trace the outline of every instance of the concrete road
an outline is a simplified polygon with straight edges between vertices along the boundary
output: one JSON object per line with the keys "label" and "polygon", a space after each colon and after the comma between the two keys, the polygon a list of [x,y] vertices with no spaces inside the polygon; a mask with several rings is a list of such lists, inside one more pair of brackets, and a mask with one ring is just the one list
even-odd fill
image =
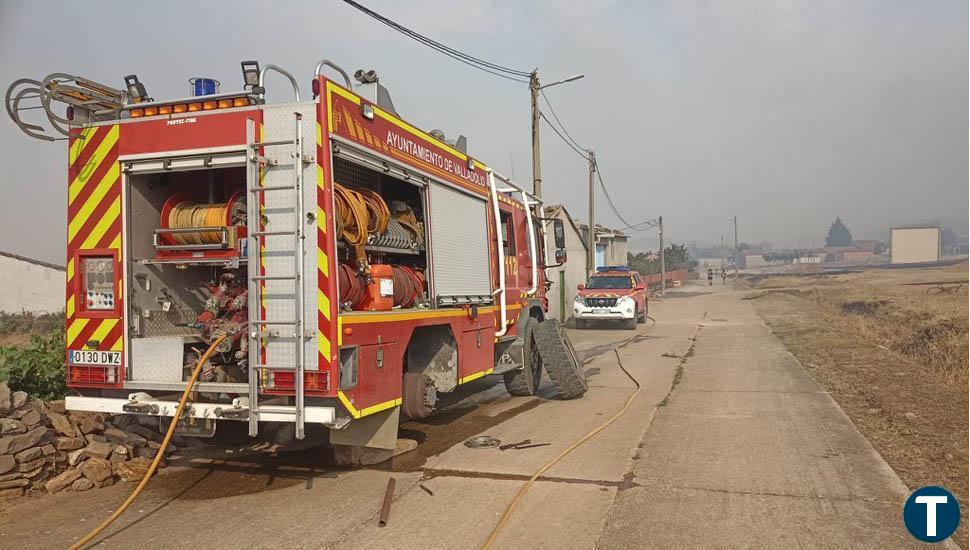
{"label": "concrete road", "polygon": [[[641,384],[626,414],[546,472],[529,491],[497,540],[497,548],[570,548],[847,546],[894,547],[910,545],[899,520],[899,509],[907,491],[827,394],[820,389],[737,295],[720,288],[690,287],[650,306],[656,322],[640,326],[636,332],[620,329],[570,331],[577,348],[586,358],[591,389],[582,400],[556,401],[547,380],[536,398],[512,398],[494,377],[479,381],[446,410],[424,421],[404,424],[405,435],[419,440],[419,449],[373,469],[335,468],[319,450],[284,457],[218,456],[175,463],[156,478],[127,514],[102,537],[102,546],[114,548],[143,547],[267,548],[283,546],[361,548],[479,548],[515,494],[533,472],[621,409],[637,389],[620,364]],[[0,515],[0,547],[62,547],[94,526],[125,498],[132,485],[118,485],[103,490],[32,498],[18,503]],[[461,443],[473,435],[488,435],[509,443],[527,439],[542,446],[522,450],[470,449]],[[398,480],[388,527],[378,528],[376,516],[389,476]]]}

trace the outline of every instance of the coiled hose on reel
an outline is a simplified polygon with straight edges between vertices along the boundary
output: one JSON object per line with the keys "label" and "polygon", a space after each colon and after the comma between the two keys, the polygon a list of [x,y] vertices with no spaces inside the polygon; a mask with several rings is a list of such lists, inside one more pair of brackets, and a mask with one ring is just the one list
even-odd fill
{"label": "coiled hose on reel", "polygon": [[354,249],[355,257],[359,269],[366,271],[368,265],[366,256],[365,247],[371,234],[377,235],[386,231],[390,216],[390,211],[386,203],[380,195],[373,191],[365,189],[351,189],[336,183],[334,184],[336,213],[335,218],[337,235]]}
{"label": "coiled hose on reel", "polygon": [[[164,229],[186,230],[196,228],[226,228],[246,224],[246,204],[244,195],[240,190],[231,195],[226,202],[208,204],[191,201],[181,194],[174,194],[166,200],[161,209],[160,226]],[[189,246],[196,245],[217,244],[221,242],[222,233],[218,231],[165,231],[162,237],[164,244]]]}
{"label": "coiled hose on reel", "polygon": [[[391,265],[393,286],[393,307],[408,308],[414,307],[418,302],[423,301],[425,289],[425,281],[423,273],[419,269],[401,265]],[[367,281],[355,271],[353,267],[345,263],[339,263],[338,268],[338,277],[339,291],[341,298],[341,306],[351,309],[357,309],[365,298]]]}

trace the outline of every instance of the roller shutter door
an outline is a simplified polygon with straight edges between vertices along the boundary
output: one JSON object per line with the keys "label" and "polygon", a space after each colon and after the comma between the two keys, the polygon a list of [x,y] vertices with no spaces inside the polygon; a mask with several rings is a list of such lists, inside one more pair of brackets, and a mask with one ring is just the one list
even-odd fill
{"label": "roller shutter door", "polygon": [[433,265],[433,283],[438,305],[449,305],[473,303],[489,303],[493,300],[490,280],[490,268],[487,227],[487,203],[483,197],[476,197],[439,184],[431,184],[429,188],[431,249]]}

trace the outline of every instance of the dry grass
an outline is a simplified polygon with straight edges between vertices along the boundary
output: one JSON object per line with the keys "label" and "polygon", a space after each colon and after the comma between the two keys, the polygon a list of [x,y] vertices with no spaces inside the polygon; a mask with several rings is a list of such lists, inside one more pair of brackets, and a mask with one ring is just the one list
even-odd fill
{"label": "dry grass", "polygon": [[55,314],[43,313],[39,314],[29,313],[14,313],[0,312],[0,346],[23,346],[28,344],[34,335],[41,336],[49,334],[54,330],[63,329],[64,325],[64,313]]}
{"label": "dry grass", "polygon": [[[927,485],[941,485],[953,490],[962,503],[967,503],[968,433],[968,297],[966,285],[956,293],[942,293],[925,286],[909,286],[905,283],[947,280],[967,280],[967,263],[949,268],[872,271],[834,276],[791,276],[766,278],[749,283],[754,304],[766,322],[839,403],[864,434],[911,489]],[[957,539],[963,547],[967,546],[966,506]]]}

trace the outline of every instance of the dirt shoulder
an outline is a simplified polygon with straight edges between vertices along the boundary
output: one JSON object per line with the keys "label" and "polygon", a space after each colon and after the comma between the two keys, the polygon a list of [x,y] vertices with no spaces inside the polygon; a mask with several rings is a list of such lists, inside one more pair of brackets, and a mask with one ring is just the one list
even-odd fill
{"label": "dirt shoulder", "polygon": [[928,485],[941,485],[953,491],[961,503],[963,517],[955,541],[967,548],[968,460],[968,297],[966,285],[954,292],[941,292],[933,287],[914,283],[967,279],[967,263],[947,268],[864,272],[832,276],[785,276],[749,281],[750,298],[765,322],[834,398],[910,489]]}

